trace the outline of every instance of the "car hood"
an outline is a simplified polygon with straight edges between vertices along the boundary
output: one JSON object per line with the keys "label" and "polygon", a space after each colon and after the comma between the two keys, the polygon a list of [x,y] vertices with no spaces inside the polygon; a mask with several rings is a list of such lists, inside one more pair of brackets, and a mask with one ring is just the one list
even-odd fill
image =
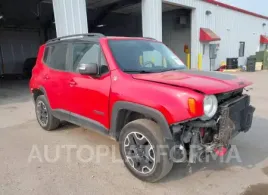
{"label": "car hood", "polygon": [[131,76],[135,79],[154,82],[165,84],[182,87],[191,89],[199,91],[206,94],[217,94],[235,90],[246,87],[252,83],[246,80],[233,75],[212,71],[207,71],[185,70],[181,70],[177,71],[169,71],[160,73],[138,74],[134,74]]}

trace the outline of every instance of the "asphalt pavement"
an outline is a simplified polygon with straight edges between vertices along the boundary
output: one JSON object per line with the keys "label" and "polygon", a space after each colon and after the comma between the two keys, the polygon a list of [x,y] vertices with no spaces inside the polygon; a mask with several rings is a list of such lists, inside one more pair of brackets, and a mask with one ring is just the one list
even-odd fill
{"label": "asphalt pavement", "polygon": [[42,195],[71,194],[152,194],[156,195],[160,194],[205,195],[268,195],[268,72],[258,72],[254,73],[239,73],[237,74],[254,82],[253,88],[246,92],[252,95],[252,103],[256,108],[252,129],[248,133],[239,135],[231,142],[238,153],[235,158],[225,159],[221,162],[213,160],[188,166],[187,164],[176,164],[169,175],[159,182],[153,184],[142,182],[132,176],[127,170],[120,159],[117,143],[110,139],[91,130],[87,130],[70,124],[63,125],[59,130],[48,132],[41,129],[35,119],[34,107],[29,92],[26,81],[16,81],[0,82],[0,195],[13,195],[38,194]]}

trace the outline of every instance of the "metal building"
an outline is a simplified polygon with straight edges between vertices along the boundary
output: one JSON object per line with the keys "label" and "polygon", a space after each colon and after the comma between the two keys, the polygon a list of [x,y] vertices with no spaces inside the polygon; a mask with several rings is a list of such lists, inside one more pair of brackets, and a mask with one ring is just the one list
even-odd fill
{"label": "metal building", "polygon": [[[192,60],[192,67],[196,67],[197,63],[197,55],[200,54],[203,56],[203,67],[205,70],[209,70],[210,59],[209,56],[209,44],[215,43],[219,44],[215,64],[217,66],[228,58],[238,58],[239,61],[239,65],[245,65],[247,57],[255,54],[256,51],[265,49],[267,44],[266,37],[268,30],[267,23],[268,25],[268,17],[264,16],[244,10],[222,3],[212,0],[165,0],[165,2],[186,6],[192,10],[191,27],[191,38],[192,42],[191,46]],[[206,41],[201,41],[200,33],[201,28],[205,28],[209,29],[216,34],[218,38],[213,35]],[[239,56],[240,43],[244,43],[244,52]],[[213,38],[221,40],[212,42]],[[261,40],[262,36],[266,39]]]}
{"label": "metal building", "polygon": [[[219,67],[220,64],[228,58],[238,58],[239,65],[245,65],[247,57],[255,54],[256,51],[265,49],[268,42],[266,36],[268,29],[268,17],[264,16],[212,0],[142,0],[141,3],[137,1],[123,7],[117,10],[118,13],[124,13],[128,14],[141,13],[141,24],[138,22],[132,26],[141,25],[142,29],[142,35],[146,37],[152,37],[164,42],[186,63],[187,59],[185,52],[185,47],[188,47],[191,55],[191,68],[197,68],[198,62],[198,55],[202,61],[202,70],[213,70]],[[59,15],[56,19],[57,32],[59,36],[70,33],[85,32],[88,27],[85,19],[81,19],[81,15],[85,17],[85,0],[79,0],[75,1],[67,0],[53,0],[54,6],[55,16]],[[98,1],[94,0],[95,4],[102,3],[100,6],[105,6],[108,1]],[[210,55],[211,50],[217,54],[214,58]],[[72,13],[72,15],[64,14],[66,11]],[[65,5],[58,8],[57,4]],[[88,12],[89,18],[92,13]],[[133,32],[128,35],[133,36]],[[136,33],[137,37],[141,34]],[[75,26],[74,23],[81,26]],[[65,2],[71,2],[68,4]],[[77,23],[73,22],[77,20]]]}
{"label": "metal building", "polygon": [[[202,70],[213,70],[219,67],[222,61],[226,61],[226,58],[238,58],[239,65],[245,65],[247,57],[254,54],[259,50],[263,50],[267,48],[268,41],[267,32],[268,17],[264,16],[211,0],[26,0],[19,7],[16,0],[1,0],[0,5],[0,74],[21,74],[24,61],[28,58],[34,58],[37,54],[37,48],[47,40],[56,36],[61,36],[80,33],[97,32],[110,36],[139,36],[152,37],[164,42],[168,46],[186,63],[189,62],[192,68],[197,68],[198,64],[202,64]],[[188,51],[190,55],[186,55]]]}

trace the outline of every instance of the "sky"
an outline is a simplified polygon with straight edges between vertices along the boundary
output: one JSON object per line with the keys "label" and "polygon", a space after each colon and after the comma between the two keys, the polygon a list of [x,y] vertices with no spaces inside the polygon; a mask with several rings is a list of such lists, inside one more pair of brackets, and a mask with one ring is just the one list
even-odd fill
{"label": "sky", "polygon": [[262,15],[268,16],[268,0],[218,0],[218,1],[232,5],[240,8],[245,9],[249,11],[255,12]]}

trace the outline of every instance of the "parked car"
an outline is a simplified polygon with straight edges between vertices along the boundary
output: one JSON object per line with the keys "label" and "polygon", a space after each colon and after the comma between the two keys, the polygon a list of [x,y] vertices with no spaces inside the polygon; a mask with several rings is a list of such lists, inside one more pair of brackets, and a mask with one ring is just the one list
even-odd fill
{"label": "parked car", "polygon": [[162,43],[153,39],[147,38],[119,37],[106,37],[100,34],[87,34],[63,37],[52,40],[41,46],[30,83],[30,88],[34,101],[37,120],[42,128],[49,131],[58,128],[61,121],[67,121],[88,128],[93,128],[114,138],[119,144],[121,156],[128,170],[136,177],[144,181],[155,182],[167,175],[175,162],[184,162],[195,163],[198,158],[206,153],[215,153],[220,156],[226,154],[230,144],[229,141],[240,132],[247,132],[251,127],[254,109],[250,104],[250,97],[243,93],[243,89],[252,83],[234,76],[218,72],[212,72],[189,70],[175,54]]}
{"label": "parked car", "polygon": [[24,61],[23,68],[23,76],[27,78],[31,78],[32,72],[32,70],[36,62],[36,59],[38,58],[28,58]]}

